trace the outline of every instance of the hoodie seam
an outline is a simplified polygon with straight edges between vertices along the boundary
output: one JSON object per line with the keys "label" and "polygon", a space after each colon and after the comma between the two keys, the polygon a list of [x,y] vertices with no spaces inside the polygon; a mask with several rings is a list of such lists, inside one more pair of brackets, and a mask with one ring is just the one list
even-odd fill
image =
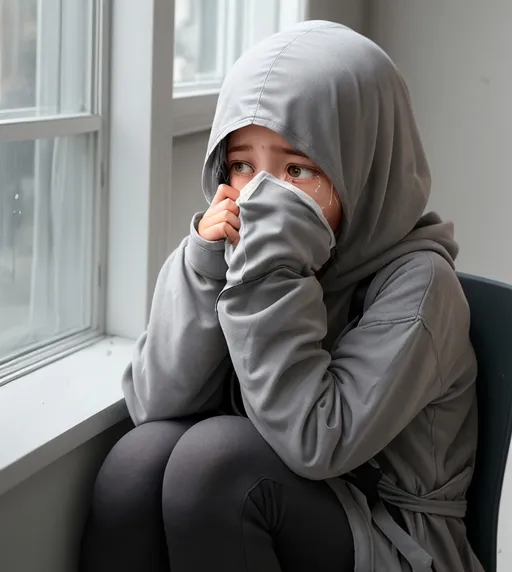
{"label": "hoodie seam", "polygon": [[435,357],[436,363],[437,378],[439,383],[440,393],[442,392],[444,385],[441,373],[440,364],[439,353],[434,342],[433,333],[431,329],[425,321],[422,316],[413,317],[393,320],[386,320],[374,321],[363,326],[358,326],[359,329],[364,330],[377,326],[385,325],[408,324],[406,323],[415,324],[420,324],[428,335],[433,353]]}
{"label": "hoodie seam", "polygon": [[430,274],[430,278],[428,283],[426,287],[419,305],[418,306],[417,316],[423,320],[424,316],[423,315],[423,308],[428,292],[429,292],[433,282],[435,273],[434,264],[432,257],[426,252],[420,253],[429,260],[431,273]]}
{"label": "hoodie seam", "polygon": [[[417,253],[418,254],[428,259],[430,266],[430,276],[422,294],[416,310],[414,310],[414,314],[400,318],[388,320],[374,320],[361,326],[362,329],[376,325],[388,325],[404,323],[420,320],[424,323],[427,321],[423,314],[422,309],[433,282],[435,273],[432,257],[427,253],[422,251]],[[389,276],[387,276],[385,282],[396,272],[408,263],[408,261],[404,261],[402,265],[398,268]]]}
{"label": "hoodie seam", "polygon": [[423,326],[426,332],[428,333],[434,355],[435,355],[437,368],[437,373],[440,386],[440,394],[444,387],[443,379],[441,373],[439,353],[435,344],[432,330],[422,317],[420,317],[419,320]]}
{"label": "hoodie seam", "polygon": [[441,391],[445,386],[444,381],[442,376],[441,367],[441,363],[437,347],[435,343],[434,334],[428,322],[426,317],[423,313],[423,306],[425,302],[427,295],[430,290],[435,278],[435,268],[434,261],[431,254],[428,252],[423,252],[424,256],[428,257],[431,267],[431,275],[429,283],[426,289],[423,297],[419,307],[418,314],[426,330],[429,334],[431,341],[433,350],[435,354],[437,362],[438,370],[438,376],[440,381]]}
{"label": "hoodie seam", "polygon": [[300,38],[309,33],[311,30],[305,32],[294,38],[282,48],[280,52],[276,55],[269,68],[262,84],[255,108],[252,118],[252,121],[254,121],[260,106],[264,90],[266,86],[267,81],[277,61],[290,45]]}
{"label": "hoodie seam", "polygon": [[242,276],[238,282],[231,284],[226,279],[226,284],[217,297],[215,304],[216,311],[218,311],[218,305],[224,295],[233,290],[257,282],[261,282],[278,271],[283,269],[288,270],[295,274],[296,278],[294,279],[302,279],[312,277],[310,276],[305,276],[295,269],[285,264],[280,264],[280,265],[254,277],[252,277],[247,280]]}
{"label": "hoodie seam", "polygon": [[215,274],[208,271],[202,268],[200,268],[189,260],[190,259],[186,259],[194,271],[201,276],[205,278],[213,280],[219,282],[225,282],[225,277],[218,274]]}
{"label": "hoodie seam", "polygon": [[270,481],[285,487],[284,483],[276,479],[265,476],[260,476],[253,485],[246,490],[242,504],[238,516],[240,535],[242,555],[243,555],[244,568],[244,572],[248,570],[247,566],[248,560],[245,544],[245,538],[243,516],[249,501],[251,502],[254,507],[259,513],[264,521],[266,521],[265,515],[261,512],[259,508],[249,495],[265,481]]}
{"label": "hoodie seam", "polygon": [[194,246],[209,254],[217,255],[222,256],[224,255],[224,243],[220,248],[220,244],[224,239],[215,242],[211,241],[212,248],[208,247],[203,244],[201,244],[196,240],[193,237],[190,242],[194,244]]}
{"label": "hoodie seam", "polygon": [[421,321],[421,317],[415,316],[411,316],[409,317],[399,318],[391,320],[374,320],[363,325],[359,326],[359,329],[363,330],[371,328],[375,326],[386,325],[395,325],[400,324],[413,323]]}
{"label": "hoodie seam", "polygon": [[439,381],[441,392],[445,386],[441,372],[440,359],[438,350],[434,338],[434,334],[423,312],[423,307],[428,294],[434,281],[435,275],[435,267],[433,257],[427,252],[422,252],[422,255],[428,258],[431,270],[430,279],[426,287],[422,298],[418,307],[418,311],[417,316],[423,325],[423,326],[428,333],[431,341],[432,348],[436,358]]}
{"label": "hoodie seam", "polygon": [[[208,264],[209,268],[206,268],[205,265],[199,265],[192,260],[191,253],[185,248],[185,259],[187,263],[191,266],[196,273],[206,278],[212,279],[218,281],[225,281],[225,273],[219,272],[212,270],[212,266],[218,266],[218,262],[222,263],[223,259],[215,258],[212,259],[213,264]],[[223,254],[221,252],[213,252],[205,249],[196,243],[194,243],[194,246],[197,247],[209,255]]]}
{"label": "hoodie seam", "polygon": [[288,48],[292,44],[306,35],[310,33],[319,29],[324,28],[333,27],[331,23],[331,25],[323,25],[312,28],[295,37],[283,47],[279,53],[275,57],[271,64],[267,73],[264,79],[256,105],[252,119],[253,122],[259,109],[264,90],[266,86],[267,81],[274,67],[278,60],[281,56]]}

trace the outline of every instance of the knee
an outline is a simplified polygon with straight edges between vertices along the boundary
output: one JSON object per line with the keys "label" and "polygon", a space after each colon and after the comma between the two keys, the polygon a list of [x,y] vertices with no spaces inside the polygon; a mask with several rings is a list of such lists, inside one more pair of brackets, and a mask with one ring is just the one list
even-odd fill
{"label": "knee", "polygon": [[165,474],[163,486],[164,515],[172,515],[172,519],[189,518],[197,507],[202,514],[207,509],[220,510],[216,505],[246,490],[250,483],[257,480],[268,463],[268,458],[276,456],[248,419],[234,416],[223,416],[205,420],[192,427],[181,439],[171,455]]}
{"label": "knee", "polygon": [[120,520],[125,519],[130,513],[152,510],[154,505],[159,506],[161,499],[161,488],[164,472],[171,453],[176,443],[188,427],[181,427],[179,422],[164,421],[145,424],[135,428],[118,441],[105,460],[99,472],[93,489],[92,508],[95,514],[101,513],[102,518]]}

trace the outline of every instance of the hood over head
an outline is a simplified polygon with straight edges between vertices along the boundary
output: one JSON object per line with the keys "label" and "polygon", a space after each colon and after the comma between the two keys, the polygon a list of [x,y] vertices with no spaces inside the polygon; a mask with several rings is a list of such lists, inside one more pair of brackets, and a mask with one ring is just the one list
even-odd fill
{"label": "hood over head", "polygon": [[430,194],[430,173],[404,80],[392,61],[376,44],[345,26],[325,21],[308,21],[266,39],[245,53],[230,70],[221,89],[203,171],[203,190],[208,201],[212,200],[225,168],[226,137],[235,130],[253,124],[272,129],[317,164],[332,182],[340,197],[343,213],[332,265],[322,280],[324,290],[337,290],[368,276],[403,254],[418,250],[434,250],[452,263],[457,253],[452,224],[444,223],[434,212],[422,217]]}

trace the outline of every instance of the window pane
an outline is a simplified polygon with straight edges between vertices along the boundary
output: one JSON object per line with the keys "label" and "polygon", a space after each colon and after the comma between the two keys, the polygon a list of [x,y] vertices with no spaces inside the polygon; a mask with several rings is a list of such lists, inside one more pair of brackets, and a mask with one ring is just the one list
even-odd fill
{"label": "window pane", "polygon": [[186,84],[200,83],[211,88],[219,88],[223,75],[222,63],[219,58],[222,39],[219,34],[219,28],[216,24],[220,10],[225,7],[225,3],[218,0],[176,0],[175,7],[175,44],[174,77],[175,84]]}
{"label": "window pane", "polygon": [[85,112],[90,109],[90,70],[92,38],[92,0],[0,0],[0,119],[66,113]]}
{"label": "window pane", "polygon": [[304,12],[304,2],[300,0],[176,0],[175,9],[174,93],[178,96],[218,91],[227,71],[244,51],[260,40],[301,20]]}
{"label": "window pane", "polygon": [[91,326],[92,276],[94,212],[93,154],[95,134],[54,139],[14,142],[0,142],[0,363],[9,356]]}

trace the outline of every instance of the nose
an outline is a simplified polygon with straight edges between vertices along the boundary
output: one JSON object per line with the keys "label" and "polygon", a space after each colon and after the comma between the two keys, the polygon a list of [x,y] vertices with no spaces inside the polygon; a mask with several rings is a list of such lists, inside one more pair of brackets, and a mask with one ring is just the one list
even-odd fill
{"label": "nose", "polygon": [[282,165],[277,164],[277,161],[273,161],[271,157],[268,160],[261,164],[259,170],[254,174],[258,174],[263,171],[273,176],[278,179],[285,181],[286,179],[286,173],[285,173]]}

